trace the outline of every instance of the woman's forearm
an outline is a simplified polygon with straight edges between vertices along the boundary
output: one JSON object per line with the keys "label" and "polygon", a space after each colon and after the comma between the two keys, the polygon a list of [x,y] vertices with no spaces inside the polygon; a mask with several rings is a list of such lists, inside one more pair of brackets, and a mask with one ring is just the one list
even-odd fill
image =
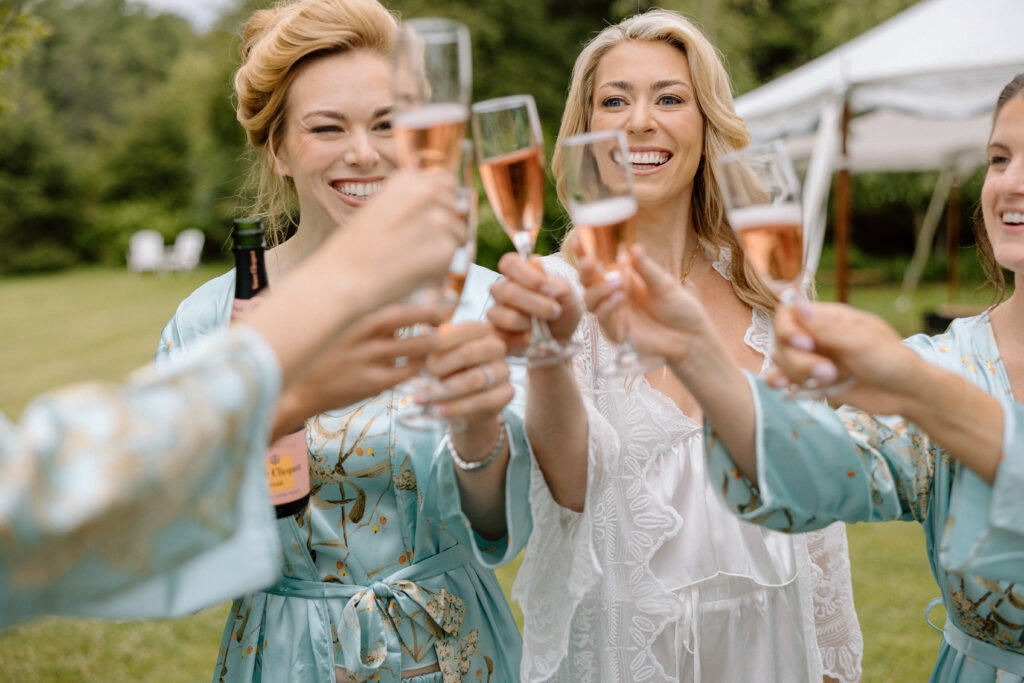
{"label": "woman's forearm", "polygon": [[578,512],[583,510],[586,497],[588,452],[589,445],[587,412],[570,362],[564,362],[553,366],[534,368],[529,371],[529,386],[526,405],[526,431],[535,457],[555,501],[562,506]]}
{"label": "woman's forearm", "polygon": [[[451,436],[451,445],[460,459],[471,464],[484,460],[494,455],[494,461],[478,470],[466,470],[456,466],[455,471],[459,487],[462,509],[476,532],[486,539],[493,540],[503,537],[507,531],[507,522],[505,514],[505,483],[510,454],[510,442],[505,424],[496,418],[482,425],[471,425],[466,429]],[[504,436],[501,430],[506,430]]]}
{"label": "woman's forearm", "polygon": [[[358,278],[350,277],[317,253],[308,259],[306,264],[283,279],[261,305],[256,307],[246,316],[245,323],[260,333],[273,350],[280,363],[283,387],[287,387],[300,377],[310,359],[341,330],[365,314],[377,301],[354,293],[360,290]],[[315,291],[319,296],[308,296]]]}
{"label": "woman's forearm", "polygon": [[988,483],[993,483],[1002,457],[1003,425],[1004,421],[1002,408],[998,400],[961,376],[920,360],[919,381],[915,383],[902,414],[929,435],[932,439]]}

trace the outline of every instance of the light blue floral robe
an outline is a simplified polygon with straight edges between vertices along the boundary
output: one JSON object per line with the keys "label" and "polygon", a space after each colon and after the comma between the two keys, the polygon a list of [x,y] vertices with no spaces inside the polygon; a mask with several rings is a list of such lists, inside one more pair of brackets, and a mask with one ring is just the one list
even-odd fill
{"label": "light blue floral robe", "polygon": [[281,388],[277,358],[258,334],[241,326],[220,334],[158,370],[146,367],[123,384],[81,384],[37,398],[26,410],[17,428],[0,414],[0,629],[43,613],[147,618],[180,614],[266,584],[281,572],[279,542],[267,491],[262,453],[267,444],[267,425]]}
{"label": "light blue floral robe", "polygon": [[969,683],[1019,683],[1024,680],[1024,408],[1014,401],[986,313],[973,318],[955,320],[945,335],[911,337],[906,343],[929,362],[958,373],[1000,399],[1004,410],[1003,458],[994,485],[988,485],[935,444],[913,424],[899,417],[875,417],[847,407],[835,412],[823,404],[787,402],[757,379],[749,377],[754,393],[757,416],[758,488],[742,477],[712,431],[707,434],[709,469],[725,502],[745,520],[788,531],[803,531],[822,527],[838,519],[848,522],[899,520],[917,520],[924,529],[931,566],[949,616],[931,681]]}
{"label": "light blue floral robe", "polygon": [[[513,560],[524,545],[530,529],[528,492],[530,454],[518,409],[505,411],[512,446],[506,487],[508,536],[499,542],[488,542],[475,534],[463,513],[451,459],[436,435],[419,434],[397,427],[397,415],[414,404],[405,396],[389,391],[344,410],[320,415],[307,422],[312,493],[311,506],[304,514],[278,522],[284,553],[285,576],[273,587],[235,600],[225,629],[214,681],[292,681],[335,683],[335,664],[361,680],[397,681],[400,673],[438,663],[442,672],[416,678],[426,682],[483,681],[517,681],[521,648],[519,632],[491,567]],[[162,334],[157,361],[229,322],[235,274],[228,273],[204,284],[182,303]],[[485,269],[473,267],[455,319],[482,319],[489,300],[489,285],[499,276]]]}

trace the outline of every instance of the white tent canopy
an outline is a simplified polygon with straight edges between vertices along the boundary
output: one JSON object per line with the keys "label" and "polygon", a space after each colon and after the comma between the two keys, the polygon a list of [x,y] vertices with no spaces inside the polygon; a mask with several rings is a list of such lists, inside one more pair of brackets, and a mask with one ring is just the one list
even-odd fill
{"label": "white tent canopy", "polygon": [[[922,0],[909,9],[825,55],[736,99],[736,109],[745,120],[756,142],[782,138],[800,165],[807,165],[804,190],[805,222],[808,232],[808,267],[815,270],[819,256],[831,175],[843,166],[852,172],[938,170],[960,175],[983,162],[993,106],[1001,88],[1017,73],[1024,71],[1024,40],[1020,36],[1024,18],[1024,0]],[[849,112],[845,160],[840,156],[844,104]]]}

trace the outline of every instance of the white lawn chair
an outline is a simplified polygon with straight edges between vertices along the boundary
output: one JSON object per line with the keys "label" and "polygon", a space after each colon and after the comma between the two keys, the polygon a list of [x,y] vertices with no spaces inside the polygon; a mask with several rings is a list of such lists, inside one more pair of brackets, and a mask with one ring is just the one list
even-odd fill
{"label": "white lawn chair", "polygon": [[183,231],[176,236],[173,247],[168,247],[166,255],[166,265],[168,269],[176,271],[189,271],[197,267],[200,261],[201,254],[205,239],[204,233],[196,228],[190,228]]}
{"label": "white lawn chair", "polygon": [[164,254],[164,243],[162,235],[154,230],[147,229],[134,232],[130,238],[127,260],[129,269],[135,272],[158,272],[163,270],[165,265]]}

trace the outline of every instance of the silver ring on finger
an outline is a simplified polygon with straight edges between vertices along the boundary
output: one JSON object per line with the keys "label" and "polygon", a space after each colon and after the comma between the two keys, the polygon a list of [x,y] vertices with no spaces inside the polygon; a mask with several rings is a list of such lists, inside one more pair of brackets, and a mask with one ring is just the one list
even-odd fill
{"label": "silver ring on finger", "polygon": [[492,369],[489,364],[482,364],[478,367],[485,373],[485,383],[483,389],[480,391],[487,391],[493,388],[496,384],[496,377]]}

